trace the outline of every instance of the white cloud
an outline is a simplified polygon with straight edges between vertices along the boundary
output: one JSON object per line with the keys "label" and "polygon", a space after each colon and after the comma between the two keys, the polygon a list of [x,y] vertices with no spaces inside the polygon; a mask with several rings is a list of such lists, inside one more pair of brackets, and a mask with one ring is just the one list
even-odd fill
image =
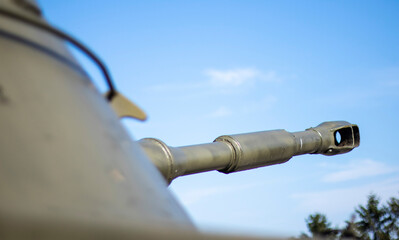
{"label": "white cloud", "polygon": [[147,86],[145,90],[152,93],[153,92],[169,92],[167,93],[174,92],[178,92],[195,91],[202,88],[206,88],[207,86],[206,84],[197,82],[168,82],[170,83],[165,83]]}
{"label": "white cloud", "polygon": [[234,69],[224,70],[210,69],[203,71],[210,79],[211,84],[215,86],[225,86],[236,87],[241,86],[255,82],[256,80],[260,80],[269,82],[274,81],[280,81],[280,79],[274,71],[271,71],[264,73],[254,68],[238,68]]}
{"label": "white cloud", "polygon": [[254,78],[259,77],[261,73],[257,70],[252,68],[237,68],[239,69],[224,70],[220,70],[210,69],[205,71],[205,74],[210,77],[211,81],[212,84],[217,85],[239,86],[249,82],[253,80]]}
{"label": "white cloud", "polygon": [[158,93],[179,94],[186,94],[192,96],[193,94],[198,95],[202,95],[206,94],[211,95],[228,94],[240,92],[246,87],[250,87],[259,82],[276,82],[281,81],[281,77],[274,71],[263,72],[255,68],[236,68],[234,69],[221,70],[215,69],[207,69],[202,72],[208,77],[200,81],[187,81],[171,82],[147,86],[143,91],[153,94],[154,92]]}
{"label": "white cloud", "polygon": [[227,117],[233,115],[233,114],[238,115],[250,114],[257,113],[268,110],[269,109],[277,102],[277,98],[274,96],[270,95],[256,101],[249,101],[244,104],[234,106],[233,110],[230,108],[225,106],[221,106],[215,110],[206,115],[206,117],[211,118],[218,118]]}
{"label": "white cloud", "polygon": [[390,173],[396,171],[396,169],[386,165],[384,163],[375,161],[370,159],[364,159],[362,160],[358,160],[352,161],[347,164],[340,166],[340,170],[330,173],[324,176],[323,181],[328,182],[340,182],[374,176]]}
{"label": "white cloud", "polygon": [[220,107],[213,112],[209,114],[209,117],[212,118],[217,118],[229,116],[232,114],[232,111],[226,107],[222,106]]}

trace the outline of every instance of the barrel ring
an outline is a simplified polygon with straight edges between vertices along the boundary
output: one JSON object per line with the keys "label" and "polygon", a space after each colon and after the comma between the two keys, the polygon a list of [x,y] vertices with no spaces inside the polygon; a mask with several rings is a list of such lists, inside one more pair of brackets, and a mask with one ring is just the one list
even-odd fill
{"label": "barrel ring", "polygon": [[225,174],[230,173],[235,171],[241,158],[242,154],[242,148],[239,142],[232,137],[227,135],[223,135],[215,139],[214,142],[224,142],[228,144],[232,151],[232,158],[229,165],[224,169],[220,170],[218,172],[227,173]]}

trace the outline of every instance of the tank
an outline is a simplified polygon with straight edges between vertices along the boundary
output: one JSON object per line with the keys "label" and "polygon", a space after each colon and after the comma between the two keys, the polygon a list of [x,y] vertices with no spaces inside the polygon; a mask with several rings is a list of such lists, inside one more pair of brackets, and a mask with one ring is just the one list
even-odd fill
{"label": "tank", "polygon": [[[166,187],[176,177],[213,170],[229,173],[287,162],[292,156],[308,153],[330,155],[346,153],[359,146],[360,137],[357,125],[342,121],[324,123],[304,131],[291,133],[284,130],[279,130],[233,135],[219,136],[213,143],[181,147],[170,147],[158,139],[148,138],[137,141],[132,140],[120,122],[119,117],[132,117],[143,120],[147,117],[140,108],[118,92],[105,66],[97,56],[80,42],[48,24],[41,16],[41,11],[35,1],[25,0],[0,0],[0,117],[0,233],[0,239],[212,239],[248,239],[253,238],[225,235],[216,235],[199,232],[181,206]],[[107,94],[101,94],[95,87],[85,72],[66,47],[66,43],[72,44],[86,54],[98,65],[109,88]]]}

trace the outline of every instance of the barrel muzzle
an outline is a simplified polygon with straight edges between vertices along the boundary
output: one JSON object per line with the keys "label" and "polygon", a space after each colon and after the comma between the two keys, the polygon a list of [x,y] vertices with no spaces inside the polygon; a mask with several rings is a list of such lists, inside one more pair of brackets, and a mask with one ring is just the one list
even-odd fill
{"label": "barrel muzzle", "polygon": [[312,130],[316,132],[320,135],[322,141],[319,149],[313,154],[334,155],[346,153],[359,146],[360,142],[360,138],[359,129],[356,124],[351,124],[345,121],[335,121],[331,122],[326,122],[322,123],[316,127],[307,129],[308,130]]}

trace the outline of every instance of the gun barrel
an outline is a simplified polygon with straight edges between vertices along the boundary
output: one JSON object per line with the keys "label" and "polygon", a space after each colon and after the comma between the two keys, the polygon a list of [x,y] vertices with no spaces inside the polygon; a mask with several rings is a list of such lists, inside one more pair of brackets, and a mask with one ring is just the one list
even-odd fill
{"label": "gun barrel", "polygon": [[152,138],[146,138],[139,141],[140,144],[149,157],[168,182],[180,176],[213,170],[217,170],[224,173],[228,173],[245,170],[282,163],[286,162],[294,156],[308,153],[313,154],[333,155],[345,153],[350,151],[354,148],[359,146],[360,140],[359,130],[357,125],[342,121],[325,122],[314,128],[310,128],[304,131],[291,133],[284,130],[276,130],[250,133],[233,135],[224,135],[219,137],[212,143],[180,147],[169,147],[160,140]]}

